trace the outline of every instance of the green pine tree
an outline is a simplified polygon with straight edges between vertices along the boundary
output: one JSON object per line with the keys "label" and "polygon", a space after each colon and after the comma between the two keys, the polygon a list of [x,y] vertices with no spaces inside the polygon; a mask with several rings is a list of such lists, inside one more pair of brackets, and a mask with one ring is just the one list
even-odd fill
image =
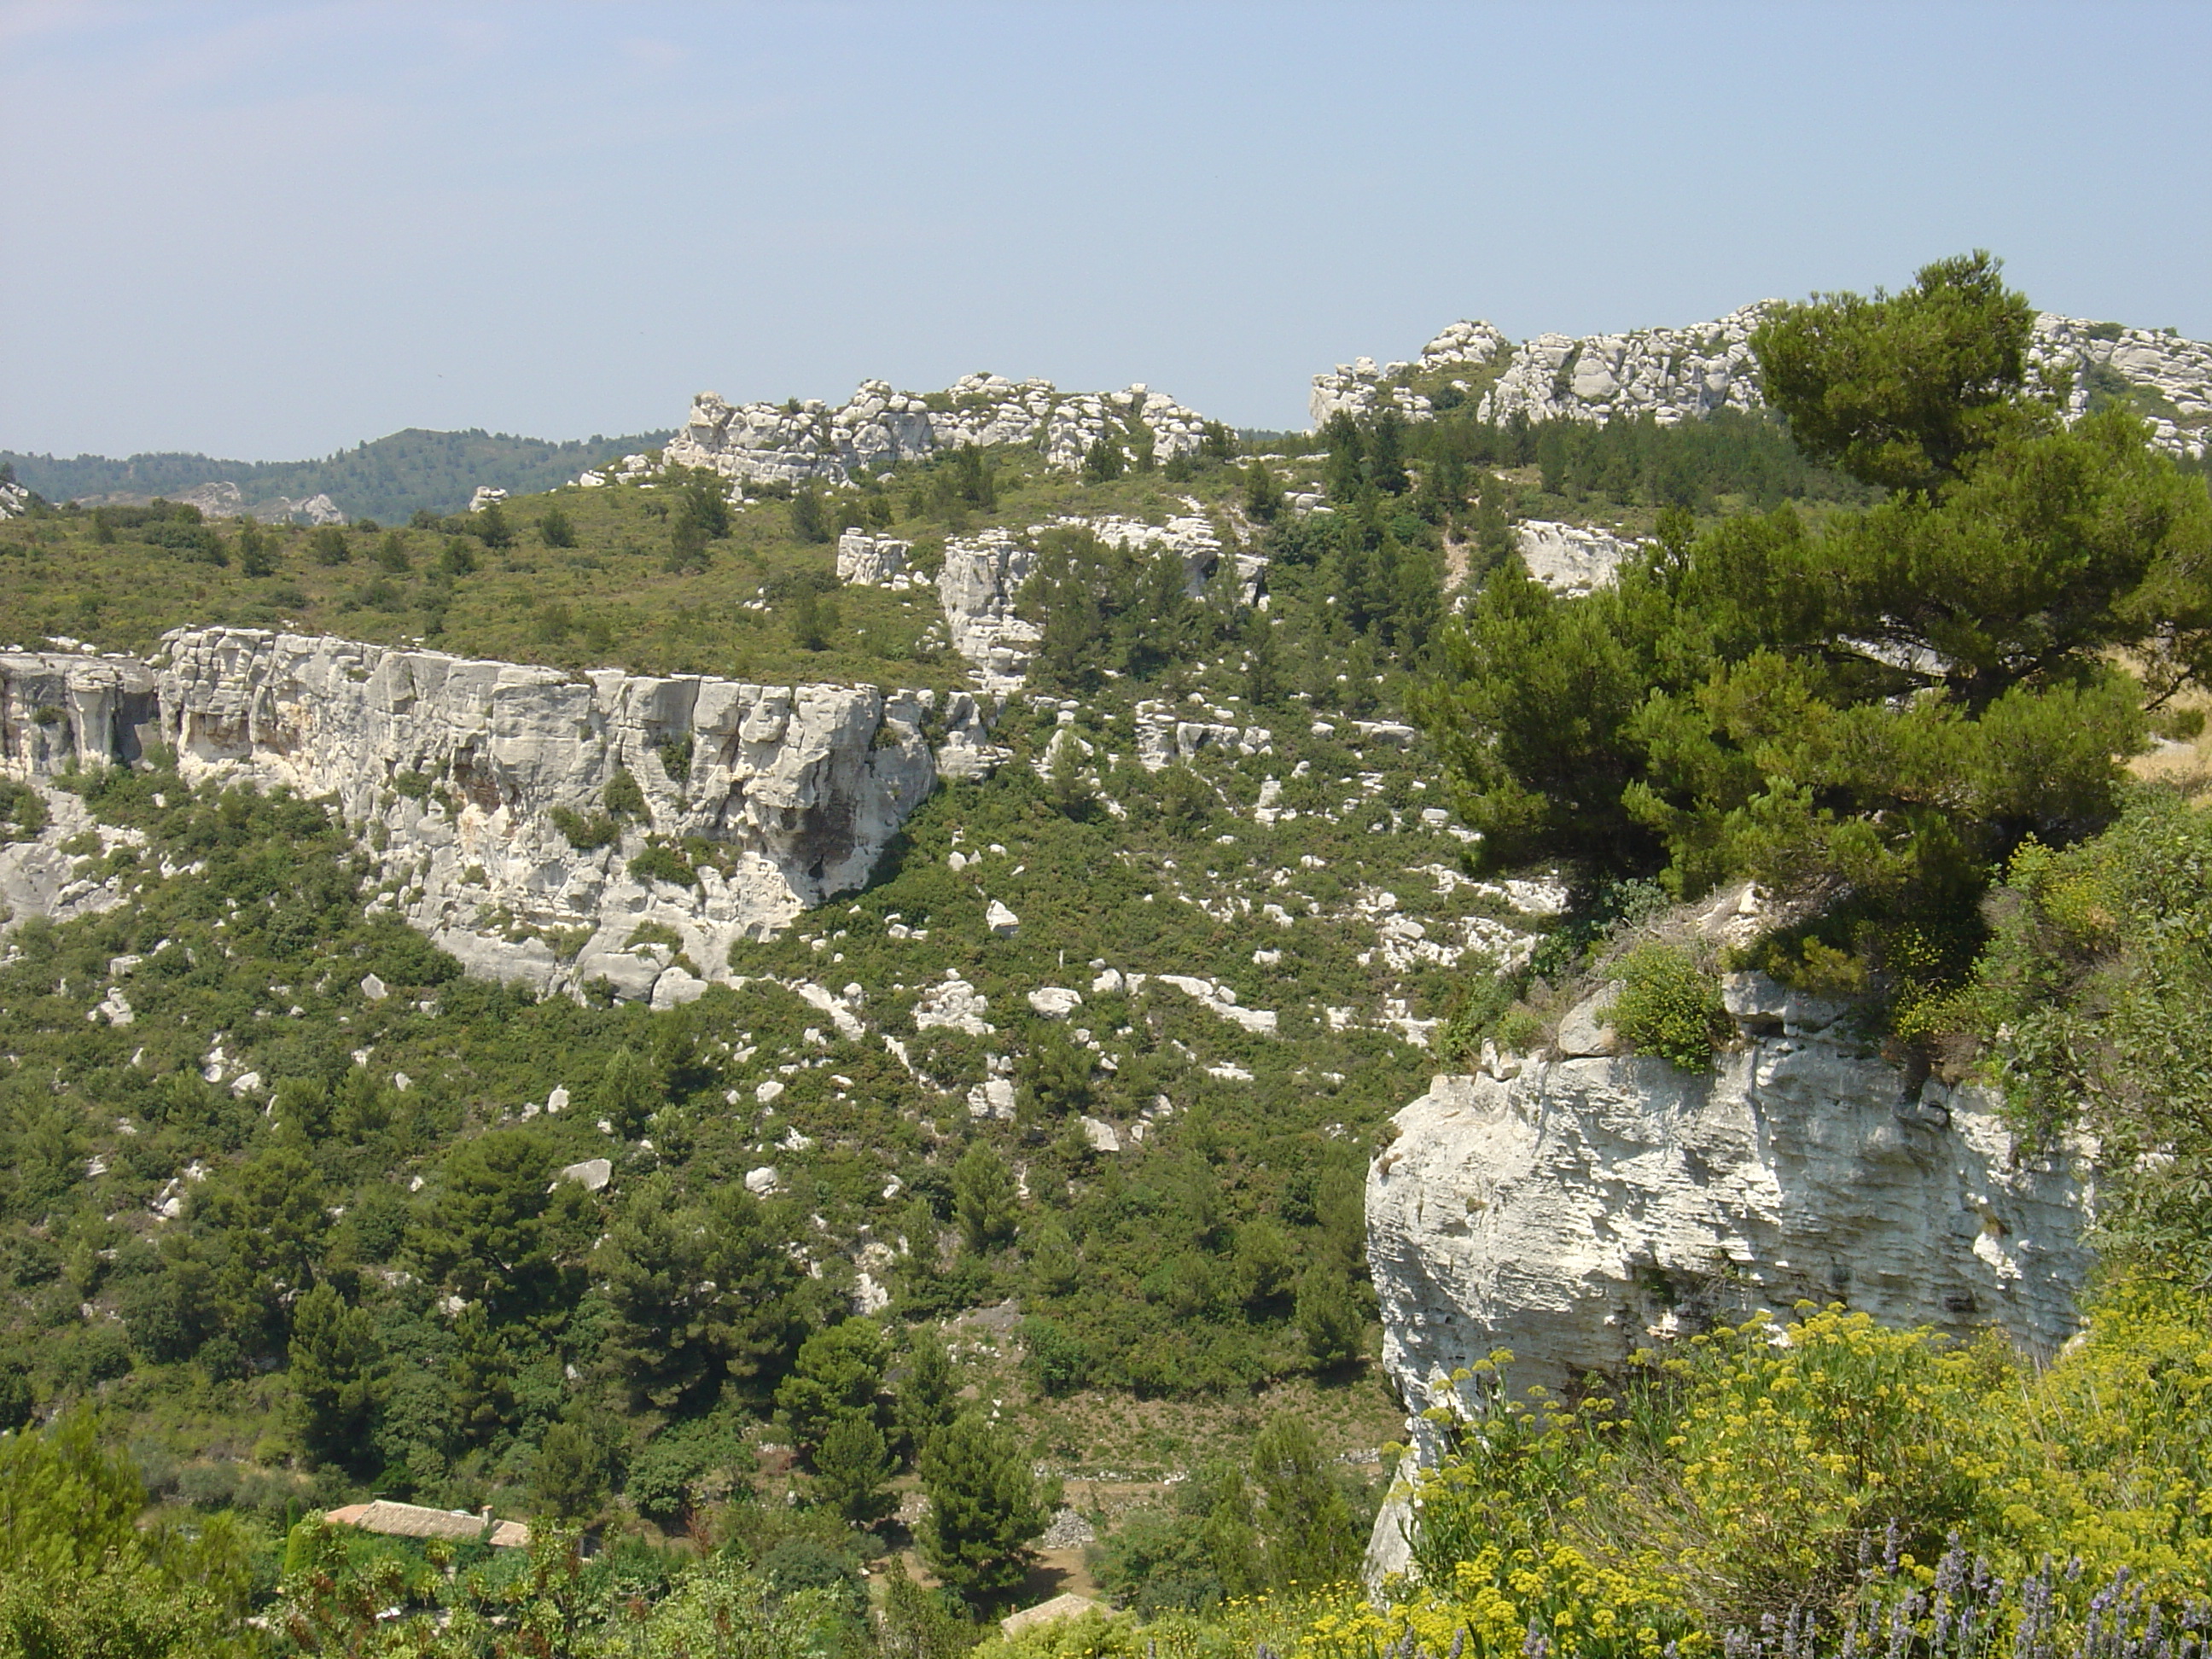
{"label": "green pine tree", "polygon": [[1021,1583],[1031,1557],[1026,1543],[1043,1528],[1048,1513],[1024,1448],[1013,1435],[971,1413],[958,1418],[934,1437],[921,1455],[919,1473],[931,1507],[916,1530],[924,1560],[939,1578],[973,1604],[988,1603]]}

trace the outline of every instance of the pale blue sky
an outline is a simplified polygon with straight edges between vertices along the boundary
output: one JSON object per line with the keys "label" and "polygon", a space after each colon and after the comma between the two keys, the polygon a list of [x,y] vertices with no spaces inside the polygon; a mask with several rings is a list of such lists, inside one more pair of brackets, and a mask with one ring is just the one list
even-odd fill
{"label": "pale blue sky", "polygon": [[547,3],[169,3],[0,0],[0,447],[73,453],[185,447],[246,459],[297,459],[411,424],[572,436],[677,424],[692,392],[839,399],[868,374],[927,390],[976,367],[1090,389],[1145,380],[1237,425],[1302,426],[1310,375],[1353,356],[1403,356],[1455,317],[1486,317],[1515,336],[1693,321],[1764,295],[1900,283],[1929,258],[1986,245],[2041,306],[2212,336],[2212,145],[2204,131],[2212,5],[1090,4]]}

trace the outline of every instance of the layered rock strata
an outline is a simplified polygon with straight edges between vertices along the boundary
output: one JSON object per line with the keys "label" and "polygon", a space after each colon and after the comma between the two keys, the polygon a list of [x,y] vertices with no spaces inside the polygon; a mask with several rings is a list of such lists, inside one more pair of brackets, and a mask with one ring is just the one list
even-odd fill
{"label": "layered rock strata", "polygon": [[[590,675],[262,630],[210,629],[172,633],[154,663],[26,653],[0,658],[0,741],[9,773],[37,778],[72,762],[133,761],[155,739],[170,744],[186,778],[232,777],[332,799],[379,859],[381,906],[400,915],[477,972],[567,990],[604,978],[624,996],[679,1001],[725,978],[732,944],[774,933],[808,906],[864,883],[891,836],[944,770],[972,776],[996,762],[973,697],[826,685],[763,686],[701,677],[650,678],[608,669]],[[642,811],[610,813],[607,787],[623,775],[635,781]],[[632,864],[653,844],[666,849],[656,876]],[[647,923],[659,943],[632,943]]]}
{"label": "layered rock strata", "polygon": [[[1443,1077],[1394,1118],[1396,1136],[1371,1164],[1366,1190],[1369,1261],[1382,1315],[1384,1366],[1410,1407],[1430,1403],[1431,1385],[1502,1347],[1512,1352],[1511,1384],[1559,1386],[1583,1375],[1620,1376],[1634,1350],[1756,1311],[1840,1301],[1884,1322],[1966,1335],[1991,1326],[2030,1351],[2049,1353],[2077,1329],[2075,1297],[2088,1275],[2094,1147],[2024,1146],[2007,1127],[1990,1091],[1908,1076],[1854,1034],[1846,1007],[1794,994],[1763,975],[1741,974],[1724,984],[1740,1041],[1708,1074],[1691,1075],[1656,1057],[1496,1058],[1481,1075]],[[1407,1515],[1402,1497],[1378,1521],[1368,1558],[1370,1577],[1404,1567]],[[1416,1414],[1410,1424],[1419,1453],[1433,1452],[1433,1429]],[[1571,1047],[1610,1051],[1611,1032]]]}
{"label": "layered rock strata", "polygon": [[[1534,422],[1558,417],[1596,422],[1647,415],[1667,425],[1727,408],[1751,410],[1765,406],[1749,336],[1778,302],[1766,300],[1705,323],[1578,337],[1547,332],[1516,345],[1486,322],[1457,322],[1442,332],[1413,361],[1380,365],[1365,357],[1315,377],[1309,410],[1316,427],[1340,410],[1364,418],[1389,405],[1410,420],[1428,419],[1443,408],[1472,403],[1480,418],[1503,422],[1520,415]],[[2125,401],[2147,420],[2155,443],[2174,454],[2201,454],[2212,426],[2212,346],[2168,333],[2040,313],[2035,319],[2029,350],[2030,376],[2056,384],[2071,419],[2106,401]]]}
{"label": "layered rock strata", "polygon": [[1367,1188],[1369,1259],[1383,1311],[1385,1365],[1409,1401],[1424,1401],[1428,1382],[1504,1346],[1515,1352],[1517,1379],[1557,1384],[1583,1372],[1618,1374],[1633,1349],[1751,1310],[1841,1300],[1885,1322],[1964,1334],[1991,1324],[2028,1348],[2049,1352],[2076,1329],[2074,1298],[2090,1266],[2083,1240],[2092,1194],[2089,1148],[2025,1146],[2005,1126],[1989,1091],[1910,1078],[1852,1033],[1845,1008],[1790,993],[1761,975],[1734,975],[1726,988],[1741,1042],[1697,1076],[1648,1056],[1506,1060],[1478,1076],[1444,1077],[1395,1117],[1395,1138],[1371,1165]]}

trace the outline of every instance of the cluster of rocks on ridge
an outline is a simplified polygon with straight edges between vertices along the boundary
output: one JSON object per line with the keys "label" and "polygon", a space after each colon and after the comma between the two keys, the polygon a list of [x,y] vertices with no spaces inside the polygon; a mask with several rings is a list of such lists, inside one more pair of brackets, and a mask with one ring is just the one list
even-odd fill
{"label": "cluster of rocks on ridge", "polygon": [[[1197,597],[1228,562],[1243,603],[1256,599],[1267,560],[1260,554],[1225,538],[1196,500],[1185,498],[1187,511],[1158,525],[1117,515],[1059,519],[1018,532],[998,527],[947,541],[933,585],[944,612],[951,646],[970,663],[984,691],[1004,691],[1022,685],[1041,635],[1037,624],[1017,613],[1019,596],[1035,567],[1038,538],[1056,529],[1083,531],[1119,548],[1182,559],[1186,591]],[[909,568],[911,543],[852,527],[841,534],[836,566],[840,582],[903,591],[933,586],[925,574]]]}
{"label": "cluster of rocks on ridge", "polygon": [[[1364,419],[1389,404],[1413,421],[1431,418],[1444,392],[1473,404],[1479,419],[1503,422],[1519,414],[1534,422],[1558,417],[1595,422],[1648,415],[1666,425],[1721,410],[1763,407],[1749,337],[1779,302],[1770,299],[1707,323],[1577,337],[1550,331],[1516,344],[1486,321],[1461,321],[1443,331],[1411,362],[1382,364],[1364,357],[1314,377],[1309,411],[1316,428],[1340,410]],[[2028,355],[2032,378],[2048,377],[2062,386],[2069,419],[2086,413],[2096,394],[2130,389],[2158,446],[2177,454],[2203,454],[2212,421],[2212,346],[2171,334],[2041,313],[2035,319]]]}
{"label": "cluster of rocks on ridge", "polygon": [[819,401],[732,404],[716,392],[698,393],[684,427],[661,453],[663,465],[707,468],[739,485],[763,483],[848,482],[863,469],[880,470],[965,446],[1017,445],[1036,448],[1053,469],[1073,472],[1100,442],[1119,444],[1127,456],[1149,436],[1154,459],[1162,463],[1197,451],[1205,419],[1141,383],[1112,393],[1063,393],[1045,380],[1010,380],[994,374],[975,373],[936,395],[900,392],[879,379],[864,381],[848,401],[833,409]]}
{"label": "cluster of rocks on ridge", "polygon": [[[234,481],[214,480],[165,495],[161,499],[198,509],[205,519],[252,519],[260,523],[316,526],[348,522],[348,516],[325,492],[299,498],[275,495],[250,501]],[[88,507],[149,505],[155,497],[142,493],[114,492],[76,498],[76,504]],[[11,516],[0,499],[0,519]]]}

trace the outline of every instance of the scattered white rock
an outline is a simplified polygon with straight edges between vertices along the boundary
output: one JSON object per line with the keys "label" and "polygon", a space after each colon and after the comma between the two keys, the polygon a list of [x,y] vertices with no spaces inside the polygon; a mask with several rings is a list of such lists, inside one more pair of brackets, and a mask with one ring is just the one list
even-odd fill
{"label": "scattered white rock", "polygon": [[914,1022],[918,1030],[945,1026],[974,1036],[991,1036],[996,1029],[982,1018],[988,1000],[967,981],[955,975],[929,988],[918,1000],[914,1011]]}
{"label": "scattered white rock", "polygon": [[1083,995],[1072,988],[1047,986],[1033,989],[1027,994],[1027,1000],[1033,1010],[1039,1014],[1052,1018],[1065,1018],[1083,1004]]}
{"label": "scattered white rock", "polygon": [[573,1182],[591,1192],[597,1192],[605,1188],[611,1179],[612,1162],[605,1158],[596,1158],[566,1165],[558,1171],[556,1185],[563,1181]]}
{"label": "scattered white rock", "polygon": [[967,1106],[970,1117],[1010,1121],[1015,1115],[1017,1101],[1016,1091],[1012,1080],[994,1076],[971,1088],[967,1095]]}

